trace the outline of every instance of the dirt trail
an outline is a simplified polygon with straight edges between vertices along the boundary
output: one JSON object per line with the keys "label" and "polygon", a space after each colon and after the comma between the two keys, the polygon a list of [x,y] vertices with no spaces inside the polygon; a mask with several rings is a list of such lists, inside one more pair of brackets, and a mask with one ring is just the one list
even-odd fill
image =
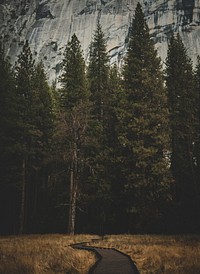
{"label": "dirt trail", "polygon": [[131,259],[128,255],[122,253],[117,250],[109,248],[103,248],[88,246],[85,245],[88,243],[79,243],[81,244],[76,244],[72,245],[73,248],[82,249],[83,249],[94,252],[97,256],[98,259],[95,265],[90,269],[89,274],[139,274],[139,272]]}

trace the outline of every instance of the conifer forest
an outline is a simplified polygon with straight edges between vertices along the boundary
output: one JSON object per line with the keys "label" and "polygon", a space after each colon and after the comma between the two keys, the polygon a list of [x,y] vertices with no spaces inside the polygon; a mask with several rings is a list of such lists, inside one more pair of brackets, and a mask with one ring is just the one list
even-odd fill
{"label": "conifer forest", "polygon": [[167,58],[163,66],[155,48],[140,4],[138,4],[131,25],[127,50],[121,67],[110,65],[106,42],[100,23],[97,24],[90,46],[89,61],[86,66],[80,42],[74,33],[65,49],[61,75],[57,81],[49,84],[43,63],[35,63],[28,41],[24,41],[23,48],[15,64],[11,65],[5,54],[4,43],[0,47],[0,235],[39,233],[88,233],[92,234],[143,233],[196,233],[200,231],[200,56],[194,66],[191,61],[179,34],[173,32],[168,42]]}

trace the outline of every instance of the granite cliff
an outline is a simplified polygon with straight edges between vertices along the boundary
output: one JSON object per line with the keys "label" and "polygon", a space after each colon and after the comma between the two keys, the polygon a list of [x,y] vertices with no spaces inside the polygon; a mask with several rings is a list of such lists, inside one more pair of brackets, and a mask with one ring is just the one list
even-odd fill
{"label": "granite cliff", "polygon": [[[0,0],[0,39],[4,41],[7,55],[11,57],[11,62],[13,63],[20,51],[24,40],[28,39],[35,59],[38,60],[42,59],[46,67],[50,80],[55,79],[59,74],[63,56],[64,49],[72,34],[75,33],[80,40],[86,60],[88,60],[88,49],[98,20],[101,24],[107,40],[108,50],[111,57],[111,62],[115,62],[120,63],[125,50],[128,37],[130,23],[138,0]],[[143,7],[150,30],[159,54],[164,62],[166,56],[168,39],[171,31],[180,32],[185,45],[188,49],[188,53],[194,62],[198,54],[200,54],[200,0],[139,0]]]}

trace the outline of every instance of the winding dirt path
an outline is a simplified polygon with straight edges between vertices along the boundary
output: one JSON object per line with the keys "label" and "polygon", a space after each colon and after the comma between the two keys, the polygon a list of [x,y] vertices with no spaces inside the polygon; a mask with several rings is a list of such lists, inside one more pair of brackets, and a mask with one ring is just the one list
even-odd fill
{"label": "winding dirt path", "polygon": [[79,249],[83,249],[94,252],[97,256],[98,259],[94,266],[90,269],[89,274],[139,274],[139,272],[137,268],[129,256],[117,250],[109,248],[102,248],[90,246],[86,246],[87,243],[78,243],[80,244],[76,244],[70,245],[74,248]]}

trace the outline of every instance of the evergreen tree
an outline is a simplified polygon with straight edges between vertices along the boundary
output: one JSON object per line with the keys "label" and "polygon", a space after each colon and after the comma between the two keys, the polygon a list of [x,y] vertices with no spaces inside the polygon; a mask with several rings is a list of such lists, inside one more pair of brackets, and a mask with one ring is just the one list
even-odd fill
{"label": "evergreen tree", "polygon": [[63,63],[63,73],[61,78],[62,88],[60,92],[61,96],[60,100],[61,110],[59,118],[57,136],[61,142],[62,146],[62,154],[66,164],[68,171],[69,195],[68,229],[68,233],[74,234],[75,228],[77,201],[80,191],[82,179],[83,165],[85,161],[85,148],[87,145],[87,134],[89,114],[89,102],[88,100],[89,96],[86,79],[85,70],[85,64],[80,43],[75,33],[66,47]]}
{"label": "evergreen tree", "polygon": [[[44,197],[48,196],[49,189],[47,184],[51,171],[48,166],[51,156],[51,142],[54,126],[53,101],[49,86],[47,82],[46,76],[42,62],[41,62],[35,66],[32,81],[32,116],[33,114],[31,135],[32,143],[32,152],[31,159],[32,157],[31,168],[32,169],[31,176],[31,183],[30,210],[32,218],[30,218],[32,223],[31,228],[36,230],[38,224],[45,221],[41,219],[46,215],[45,210],[48,211],[43,202]],[[43,211],[44,216],[41,216],[40,211]]]}
{"label": "evergreen tree", "polygon": [[108,208],[107,229],[111,229],[115,233],[119,233],[126,232],[126,226],[124,220],[125,206],[125,198],[123,194],[123,175],[121,171],[122,169],[122,162],[121,162],[123,150],[120,143],[118,136],[118,131],[120,128],[121,119],[120,115],[123,111],[124,105],[124,91],[121,82],[122,82],[118,67],[115,65],[110,68],[109,79],[109,94],[106,102],[108,107],[107,115],[105,120],[106,138],[105,157],[104,161],[105,165],[107,179],[110,183],[110,200],[109,198],[110,204]]}
{"label": "evergreen tree", "polygon": [[17,94],[18,116],[18,153],[21,158],[21,166],[20,171],[21,177],[20,181],[21,189],[21,205],[20,222],[20,226],[19,233],[25,233],[27,229],[28,207],[28,196],[30,184],[29,178],[30,174],[29,169],[30,171],[31,164],[32,144],[31,131],[34,130],[32,123],[33,116],[32,113],[32,103],[33,99],[32,88],[32,81],[34,70],[34,62],[28,41],[27,40],[24,44],[21,54],[19,56],[15,66],[16,76]]}
{"label": "evergreen tree", "polygon": [[168,114],[166,91],[164,87],[160,60],[154,47],[153,42],[150,37],[149,30],[141,6],[138,2],[135,12],[135,16],[132,22],[127,52],[123,69],[123,82],[125,91],[126,101],[124,104],[124,108],[120,115],[121,125],[119,132],[119,138],[124,149],[122,163],[125,180],[125,187],[128,217],[128,225],[131,230],[136,229],[136,225],[141,229],[147,230],[153,228],[162,214],[161,210],[161,206],[167,199],[169,192],[170,179],[169,168],[169,162],[166,155],[169,151],[169,137]]}
{"label": "evergreen tree", "polygon": [[[38,227],[44,230],[45,208],[47,212],[47,207],[45,203],[48,192],[47,183],[50,172],[47,164],[49,161],[51,148],[50,146],[53,127],[53,104],[49,86],[48,85],[44,68],[42,62],[36,65],[31,52],[28,41],[26,41],[15,65],[16,90],[15,107],[16,115],[17,119],[16,124],[15,140],[17,148],[16,151],[16,155],[19,159],[17,168],[18,172],[17,180],[21,194],[19,195],[21,206],[19,217],[20,221],[19,228],[19,233],[32,233],[37,231]],[[44,214],[41,218],[41,211]]]}
{"label": "evergreen tree", "polygon": [[[194,80],[192,67],[192,63],[187,55],[187,51],[183,44],[179,34],[176,37],[172,35],[169,43],[168,52],[166,63],[166,82],[167,86],[170,115],[171,137],[172,141],[171,166],[172,173],[175,181],[175,189],[176,201],[179,206],[180,211],[179,214],[180,220],[179,222],[182,227],[184,222],[184,230],[191,229],[194,219],[194,215],[196,204],[195,176],[194,159],[194,144],[196,137],[195,138],[196,103],[195,105],[196,96],[194,92]],[[186,218],[188,222],[185,222]]]}
{"label": "evergreen tree", "polygon": [[115,65],[110,68],[109,74],[108,91],[106,103],[107,107],[107,114],[105,118],[105,122],[104,124],[106,135],[106,142],[108,147],[112,147],[114,148],[116,147],[118,143],[118,139],[117,128],[119,123],[118,118],[118,114],[121,100],[123,96],[123,92],[121,84],[121,75],[119,74],[118,67]]}
{"label": "evergreen tree", "polygon": [[195,93],[196,99],[196,133],[195,146],[194,153],[196,161],[195,165],[196,177],[196,189],[199,195],[200,195],[200,56],[198,56],[197,59],[197,63],[195,69],[195,89],[196,95]]}
{"label": "evergreen tree", "polygon": [[[90,52],[89,63],[87,73],[90,91],[91,95],[90,98],[92,105],[92,111],[91,111],[93,120],[92,135],[95,140],[93,149],[91,146],[90,163],[93,170],[93,176],[90,177],[91,182],[90,186],[90,190],[93,189],[93,195],[91,191],[90,197],[93,197],[89,203],[94,204],[93,199],[96,199],[95,206],[91,206],[91,210],[90,212],[91,218],[95,224],[93,228],[96,229],[97,233],[103,233],[103,228],[108,220],[108,213],[110,206],[110,192],[111,183],[106,169],[108,146],[108,138],[107,133],[108,133],[110,109],[109,102],[109,64],[109,60],[105,38],[100,24],[98,21],[96,30],[92,41],[90,45]],[[94,219],[98,216],[101,216],[97,219]]]}
{"label": "evergreen tree", "polygon": [[78,39],[74,33],[65,50],[64,58],[63,63],[63,73],[61,77],[62,88],[63,92],[61,92],[61,105],[64,109],[69,110],[74,107],[82,101],[88,100],[88,93],[86,80],[85,73],[85,64],[81,47],[80,43]]}
{"label": "evergreen tree", "polygon": [[[4,171],[5,169],[4,162],[6,158],[6,151],[9,150],[9,143],[11,138],[10,133],[12,118],[12,113],[13,111],[12,106],[14,98],[14,78],[12,74],[11,67],[11,66],[8,60],[5,56],[3,46],[4,45],[0,44],[0,125],[1,129],[0,138],[0,148],[1,154],[0,152],[1,162],[1,175],[3,176]],[[3,177],[1,177],[1,181],[4,181]]]}
{"label": "evergreen tree", "polygon": [[0,44],[0,129],[1,127],[0,134],[0,214],[1,224],[0,233],[7,234],[11,234],[15,233],[15,228],[17,224],[18,207],[16,205],[18,201],[18,193],[16,181],[17,174],[16,171],[16,163],[18,160],[15,156],[16,147],[15,140],[16,119],[15,104],[16,95],[15,92],[15,84],[14,77],[9,60],[5,56],[4,51],[3,44]]}
{"label": "evergreen tree", "polygon": [[101,26],[98,22],[97,27],[94,35],[93,40],[90,45],[90,56],[89,61],[88,72],[89,86],[91,94],[91,99],[93,106],[92,110],[94,115],[96,119],[102,122],[105,116],[106,107],[106,103],[108,96],[108,90],[109,68],[108,63],[109,59],[106,50],[106,43],[103,31]]}

